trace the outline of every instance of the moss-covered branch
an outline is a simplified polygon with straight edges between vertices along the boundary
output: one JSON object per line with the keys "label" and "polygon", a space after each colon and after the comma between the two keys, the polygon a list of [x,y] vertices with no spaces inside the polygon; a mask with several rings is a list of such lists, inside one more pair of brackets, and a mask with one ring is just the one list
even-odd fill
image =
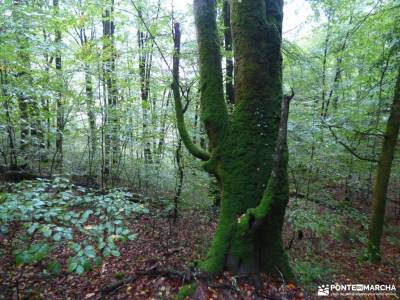
{"label": "moss-covered branch", "polygon": [[194,0],[194,11],[197,34],[197,39],[199,51],[199,56],[201,103],[201,116],[204,123],[209,140],[210,150],[212,153],[218,145],[221,145],[226,133],[229,124],[227,107],[224,99],[220,47],[216,21],[215,0]]}
{"label": "moss-covered branch", "polygon": [[187,130],[185,123],[184,116],[181,99],[179,84],[179,66],[180,44],[180,38],[181,36],[179,23],[174,23],[174,44],[173,67],[173,79],[172,88],[174,97],[175,109],[177,123],[177,127],[181,138],[186,147],[191,154],[196,157],[202,160],[209,160],[210,154],[194,143]]}

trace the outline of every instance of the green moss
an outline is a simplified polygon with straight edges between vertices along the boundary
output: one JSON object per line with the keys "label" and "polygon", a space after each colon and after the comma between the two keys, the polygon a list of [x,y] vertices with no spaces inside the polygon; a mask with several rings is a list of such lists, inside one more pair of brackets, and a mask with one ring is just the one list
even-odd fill
{"label": "green moss", "polygon": [[198,158],[206,161],[210,159],[210,154],[197,145],[193,143],[192,137],[189,134],[186,127],[184,117],[182,106],[179,89],[178,83],[175,79],[172,87],[174,95],[175,111],[177,123],[177,127],[181,138],[185,146],[192,155]]}
{"label": "green moss", "polygon": [[206,129],[210,144],[211,151],[223,142],[227,128],[229,127],[228,112],[224,98],[220,46],[216,21],[215,0],[194,0],[194,7],[195,21],[197,33],[197,39],[199,51],[199,57],[201,104],[201,117]]}
{"label": "green moss", "polygon": [[114,278],[118,280],[121,280],[125,277],[125,273],[123,272],[118,272],[114,273]]}
{"label": "green moss", "polygon": [[[226,255],[231,242],[234,225],[230,218],[222,217],[224,216],[221,211],[220,217],[215,236],[206,258],[200,265],[200,270],[204,272],[213,274],[221,272],[224,268]],[[221,207],[227,207],[223,202]]]}
{"label": "green moss", "polygon": [[187,297],[191,297],[194,293],[197,287],[197,285],[196,283],[192,283],[192,284],[185,285],[180,288],[178,293],[175,297],[174,299],[177,300],[183,300]]}

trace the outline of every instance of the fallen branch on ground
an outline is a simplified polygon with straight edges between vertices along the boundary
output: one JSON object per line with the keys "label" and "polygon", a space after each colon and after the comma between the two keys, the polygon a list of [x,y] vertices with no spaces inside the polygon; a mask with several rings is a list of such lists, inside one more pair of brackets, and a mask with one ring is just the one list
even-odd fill
{"label": "fallen branch on ground", "polygon": [[197,276],[191,270],[185,271],[180,271],[168,268],[159,268],[155,266],[147,270],[140,271],[119,281],[116,281],[108,285],[101,289],[102,297],[108,294],[122,286],[133,282],[137,280],[141,276],[162,276],[174,278],[178,278],[182,280],[182,283],[186,283],[191,282],[195,280]]}

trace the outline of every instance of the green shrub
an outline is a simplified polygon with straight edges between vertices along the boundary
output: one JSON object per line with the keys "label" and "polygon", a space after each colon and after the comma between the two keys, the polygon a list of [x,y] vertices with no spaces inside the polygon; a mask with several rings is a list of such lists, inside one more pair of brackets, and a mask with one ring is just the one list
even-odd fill
{"label": "green shrub", "polygon": [[[47,180],[25,181],[15,184],[15,192],[2,194],[3,202],[0,208],[0,229],[3,234],[8,234],[14,230],[12,243],[17,265],[22,265],[35,263],[45,260],[51,260],[53,250],[67,245],[70,253],[67,263],[67,271],[80,274],[91,269],[93,265],[99,265],[104,257],[120,255],[116,241],[125,241],[135,239],[135,235],[128,227],[130,217],[149,212],[142,204],[132,201],[132,196],[129,192],[119,189],[110,190],[107,194],[97,194],[90,190],[73,185],[66,178],[57,178],[52,181]],[[60,267],[54,262],[47,265],[48,269],[53,272],[59,271]]]}

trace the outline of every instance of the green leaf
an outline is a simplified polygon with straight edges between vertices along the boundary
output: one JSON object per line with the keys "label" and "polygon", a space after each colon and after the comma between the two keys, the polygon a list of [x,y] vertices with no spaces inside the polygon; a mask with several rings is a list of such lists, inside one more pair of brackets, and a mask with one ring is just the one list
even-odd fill
{"label": "green leaf", "polygon": [[73,258],[69,258],[68,260],[67,267],[67,271],[69,272],[73,272],[78,266],[78,262]]}
{"label": "green leaf", "polygon": [[44,259],[50,251],[50,246],[47,244],[34,244],[28,249],[17,254],[16,257],[16,263],[17,265],[26,264],[31,264],[31,263],[40,261]]}
{"label": "green leaf", "polygon": [[132,241],[132,240],[136,239],[137,234],[136,236],[136,234],[132,234],[128,236],[128,239]]}
{"label": "green leaf", "polygon": [[96,257],[95,248],[94,250],[93,246],[89,245],[87,247],[86,245],[84,252],[85,250],[86,255],[91,258],[95,258]]}
{"label": "green leaf", "polygon": [[35,222],[36,223],[34,223],[28,228],[27,233],[30,235],[32,235],[36,230],[39,226],[39,224]]}
{"label": "green leaf", "polygon": [[111,255],[116,256],[114,257],[119,257],[120,255],[120,254],[119,250],[115,249],[116,250],[111,250]]}
{"label": "green leaf", "polygon": [[34,250],[33,249],[34,256],[34,260],[36,261],[40,261],[45,258],[50,251],[50,246],[47,244],[37,244]]}
{"label": "green leaf", "polygon": [[103,255],[107,257],[108,256],[111,254],[111,251],[109,247],[105,247],[103,251]]}
{"label": "green leaf", "polygon": [[90,261],[88,259],[84,258],[82,260],[82,265],[85,271],[88,271],[92,269],[92,265]]}
{"label": "green leaf", "polygon": [[98,245],[98,247],[101,251],[106,245],[106,243],[104,241],[100,241]]}
{"label": "green leaf", "polygon": [[77,272],[75,273],[82,274],[84,271],[84,267],[81,265],[79,265],[77,266],[75,271]]}
{"label": "green leaf", "polygon": [[47,268],[51,273],[58,274],[61,272],[62,268],[61,264],[57,262],[50,262]]}
{"label": "green leaf", "polygon": [[40,231],[42,232],[43,236],[47,238],[51,236],[52,233],[52,229],[48,227],[48,225],[44,226],[43,226]]}
{"label": "green leaf", "polygon": [[102,258],[100,256],[96,256],[94,260],[95,265],[98,267],[100,267],[102,263]]}
{"label": "green leaf", "polygon": [[4,234],[7,234],[9,230],[8,226],[6,225],[1,225],[0,228],[0,232]]}
{"label": "green leaf", "polygon": [[33,255],[24,251],[25,252],[19,253],[21,254],[16,255],[16,264],[17,266],[23,264],[29,264],[33,262],[34,260],[34,259]]}
{"label": "green leaf", "polygon": [[81,245],[77,243],[72,242],[70,243],[70,247],[73,251],[77,252],[80,251],[81,247]]}
{"label": "green leaf", "polygon": [[57,233],[53,236],[53,238],[55,241],[60,241],[61,239],[61,235],[59,232]]}

